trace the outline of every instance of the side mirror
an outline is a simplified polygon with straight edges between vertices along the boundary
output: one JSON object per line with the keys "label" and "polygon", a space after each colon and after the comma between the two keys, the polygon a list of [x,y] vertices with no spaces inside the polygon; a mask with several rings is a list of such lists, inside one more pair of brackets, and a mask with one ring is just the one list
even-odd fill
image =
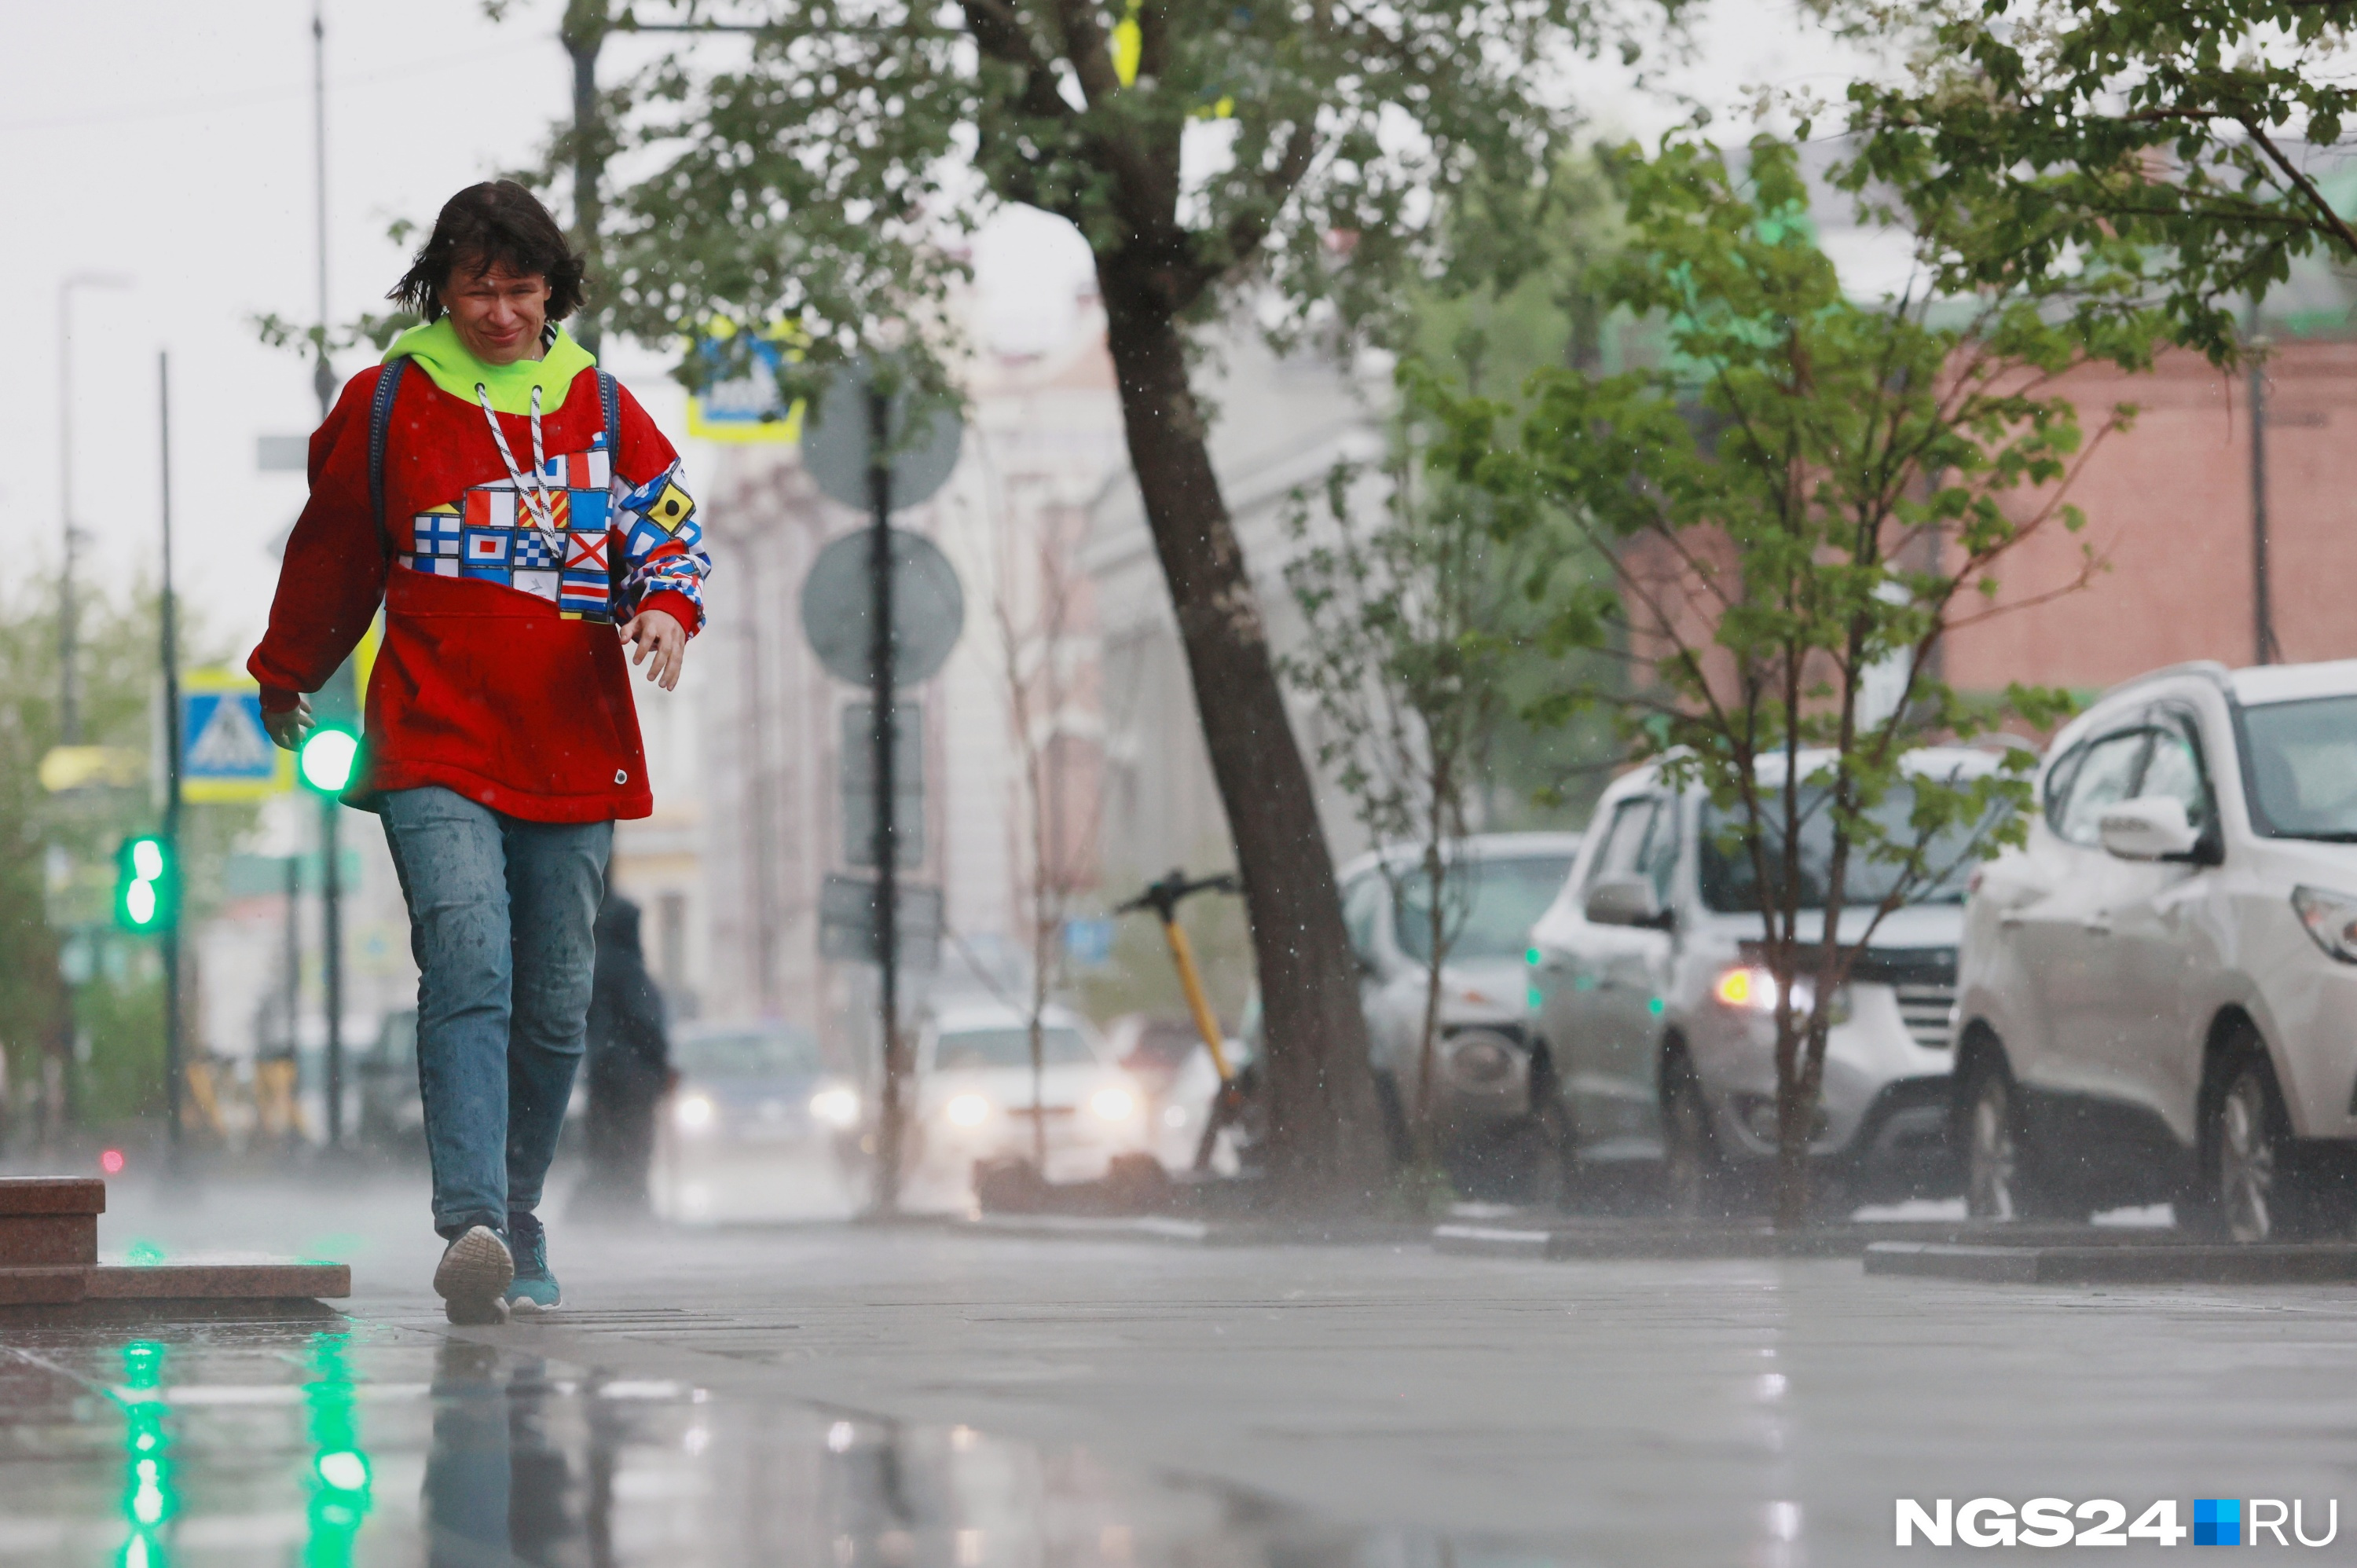
{"label": "side mirror", "polygon": [[1602,877],[1588,891],[1584,908],[1586,918],[1593,924],[1655,928],[1665,926],[1666,918],[1651,881],[1645,877],[1623,875]]}
{"label": "side mirror", "polygon": [[2104,849],[2115,857],[2132,861],[2152,861],[2191,856],[2201,837],[2188,820],[2182,802],[2171,797],[2147,796],[2123,801],[2105,810],[2099,820],[2099,840]]}

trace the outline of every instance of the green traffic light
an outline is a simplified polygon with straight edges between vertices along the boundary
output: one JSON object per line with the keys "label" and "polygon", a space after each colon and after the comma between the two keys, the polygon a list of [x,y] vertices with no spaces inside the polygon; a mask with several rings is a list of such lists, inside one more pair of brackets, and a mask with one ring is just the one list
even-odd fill
{"label": "green traffic light", "polygon": [[117,850],[116,915],[118,924],[126,930],[144,933],[169,929],[177,914],[177,886],[168,843],[156,836],[139,836],[124,840]]}
{"label": "green traffic light", "polygon": [[305,740],[298,757],[298,768],[307,785],[323,793],[339,793],[349,783],[354,770],[358,750],[358,741],[349,731],[323,727],[317,729]]}

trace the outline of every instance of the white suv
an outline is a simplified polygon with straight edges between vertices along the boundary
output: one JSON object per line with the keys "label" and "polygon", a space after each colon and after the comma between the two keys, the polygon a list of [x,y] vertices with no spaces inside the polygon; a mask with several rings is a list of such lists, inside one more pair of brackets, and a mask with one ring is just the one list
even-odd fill
{"label": "white suv", "polygon": [[2170,667],[2111,691],[2059,735],[2043,765],[2027,844],[1984,867],[1969,906],[1961,983],[1954,1129],[1964,1153],[1969,1209],[1981,1218],[2072,1217],[2115,1204],[2176,1201],[2182,1220],[2250,1241],[2312,1233],[2334,1220],[2357,1133],[2357,660],[2233,671],[2211,662]]}
{"label": "white suv", "polygon": [[[1775,1151],[1774,990],[1756,951],[1764,935],[1749,859],[1722,850],[1726,828],[1698,787],[1673,794],[1656,766],[1620,778],[1602,796],[1566,890],[1532,929],[1532,1030],[1564,1083],[1583,1161],[1662,1160],[1672,1209],[1689,1215],[1723,1205],[1731,1176],[1760,1174]],[[1971,832],[1965,830],[1932,864],[1953,871],[1884,919],[1853,969],[1828,1039],[1818,1127],[1811,1149],[1845,1193],[1856,1198],[1918,1194],[1954,1181],[1946,1140],[1952,1006]],[[1858,940],[1886,887],[1882,868],[1851,865],[1841,940]],[[1907,758],[1910,772],[1972,777],[1993,769],[1995,755],[1967,748],[1924,748]],[[1803,876],[1822,886],[1830,843],[1824,812],[1813,812],[1803,843]],[[1880,808],[1896,832],[1903,832],[1912,797],[1900,788]],[[1824,759],[1803,753],[1803,779]]]}

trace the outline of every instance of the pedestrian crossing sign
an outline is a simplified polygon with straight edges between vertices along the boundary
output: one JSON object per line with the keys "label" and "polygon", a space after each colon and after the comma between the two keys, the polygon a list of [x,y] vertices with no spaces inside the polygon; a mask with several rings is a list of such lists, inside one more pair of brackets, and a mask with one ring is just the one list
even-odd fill
{"label": "pedestrian crossing sign", "polygon": [[182,678],[180,727],[182,797],[192,802],[251,801],[293,788],[292,755],[274,746],[263,725],[260,689],[255,682],[226,669],[188,671]]}

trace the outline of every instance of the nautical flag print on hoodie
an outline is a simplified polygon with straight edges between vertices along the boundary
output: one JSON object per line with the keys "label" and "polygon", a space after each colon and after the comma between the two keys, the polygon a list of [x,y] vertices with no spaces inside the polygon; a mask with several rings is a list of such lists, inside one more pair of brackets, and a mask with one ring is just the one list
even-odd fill
{"label": "nautical flag print on hoodie", "polygon": [[[464,351],[447,320],[404,335],[390,355],[414,358],[394,398],[384,458],[385,528],[380,535],[368,489],[369,413],[382,367],[354,377],[310,443],[311,497],[288,542],[268,632],[248,663],[274,713],[321,685],[354,648],[382,602],[386,629],[366,696],[361,766],[344,799],[363,808],[380,792],[436,784],[522,821],[574,822],[646,817],[652,809],[625,654],[615,627],[645,611],[666,612],[693,637],[703,625],[702,583],[711,565],[675,452],[627,389],[619,392],[619,430],[606,431],[594,361],[559,329],[542,360],[485,367]],[[487,422],[486,397],[511,454],[535,461],[528,392],[540,390],[541,466],[520,491]]]}

